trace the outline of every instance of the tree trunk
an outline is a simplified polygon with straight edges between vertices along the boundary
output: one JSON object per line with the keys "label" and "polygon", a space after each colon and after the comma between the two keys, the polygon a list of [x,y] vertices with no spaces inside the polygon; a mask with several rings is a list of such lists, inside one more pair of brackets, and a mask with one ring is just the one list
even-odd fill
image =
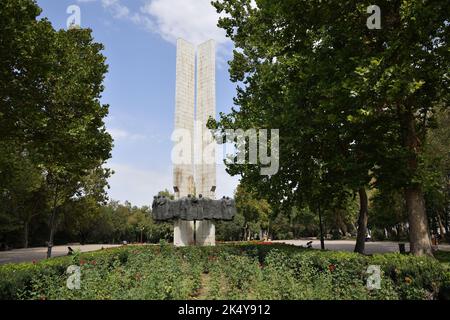
{"label": "tree trunk", "polygon": [[354,251],[355,252],[363,254],[365,253],[365,243],[367,230],[368,214],[368,199],[366,191],[364,187],[361,187],[358,192],[359,194],[360,206],[358,222],[357,235],[357,239]]}
{"label": "tree trunk", "polygon": [[58,193],[56,188],[53,204],[52,212],[49,225],[50,225],[50,233],[49,240],[47,244],[47,259],[51,258],[55,229],[55,223],[57,211],[57,197]]}
{"label": "tree trunk", "polygon": [[449,226],[449,216],[447,212],[447,211],[444,212],[445,216],[445,230],[446,234],[449,234],[450,233]]}
{"label": "tree trunk", "polygon": [[444,237],[446,233],[446,231],[441,218],[440,214],[437,215],[438,219],[439,229],[441,237]]}
{"label": "tree trunk", "polygon": [[417,256],[428,255],[433,256],[432,252],[431,243],[429,235],[429,230],[423,195],[419,187],[410,187],[406,189],[405,194],[406,205],[408,213],[410,233],[409,231],[411,253]]}
{"label": "tree trunk", "polygon": [[358,190],[359,198],[359,211],[358,226],[358,230],[356,238],[355,252],[359,253],[364,254],[366,243],[367,225],[369,206],[366,189],[363,187]]}
{"label": "tree trunk", "polygon": [[322,219],[322,215],[320,205],[318,207],[319,218],[320,236],[321,246],[321,250],[325,250],[324,235],[323,224]]}
{"label": "tree trunk", "polygon": [[[424,198],[420,185],[412,181],[405,187],[405,198],[409,224],[410,249],[412,254],[417,256],[426,255],[432,256],[432,251],[427,217]],[[407,165],[411,179],[417,174],[418,168],[418,157],[420,150],[420,142],[417,134],[414,116],[411,110],[407,110],[405,114],[404,113],[405,145],[410,153]]]}
{"label": "tree trunk", "polygon": [[28,248],[28,243],[29,227],[29,223],[30,222],[26,221],[24,223],[24,232],[23,236],[24,236],[23,240],[24,240],[23,246],[25,249]]}
{"label": "tree trunk", "polygon": [[54,221],[53,214],[52,216],[50,226],[50,233],[49,240],[47,244],[47,259],[50,258],[51,258],[52,252],[53,243],[54,239],[54,224],[53,219]]}

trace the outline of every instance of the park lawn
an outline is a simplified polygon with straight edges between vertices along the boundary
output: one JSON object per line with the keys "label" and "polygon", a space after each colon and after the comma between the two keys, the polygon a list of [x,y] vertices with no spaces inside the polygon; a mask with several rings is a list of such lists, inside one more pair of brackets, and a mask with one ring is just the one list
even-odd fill
{"label": "park lawn", "polygon": [[[365,256],[353,253],[312,250],[281,244],[254,243],[224,244],[213,247],[198,247],[176,248],[165,243],[153,246],[128,246],[52,259],[36,263],[13,264],[0,266],[0,299],[39,299],[43,300],[72,299],[104,300],[141,299],[159,300],[164,299],[273,299],[277,300],[288,299],[356,299],[360,300],[375,299],[447,299],[450,291],[450,273],[447,266],[434,259],[395,254]],[[65,272],[70,265],[80,266],[82,287],[78,290],[69,290],[66,285],[69,275]],[[371,290],[367,289],[368,269],[370,265],[380,266],[381,288]],[[439,252],[438,259],[448,261],[448,255]]]}

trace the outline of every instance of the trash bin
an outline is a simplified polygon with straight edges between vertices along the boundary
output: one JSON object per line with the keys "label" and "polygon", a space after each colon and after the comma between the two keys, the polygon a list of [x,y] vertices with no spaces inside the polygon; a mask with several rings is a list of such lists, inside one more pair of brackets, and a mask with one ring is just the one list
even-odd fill
{"label": "trash bin", "polygon": [[399,250],[401,254],[402,254],[406,253],[405,244],[406,243],[399,243]]}

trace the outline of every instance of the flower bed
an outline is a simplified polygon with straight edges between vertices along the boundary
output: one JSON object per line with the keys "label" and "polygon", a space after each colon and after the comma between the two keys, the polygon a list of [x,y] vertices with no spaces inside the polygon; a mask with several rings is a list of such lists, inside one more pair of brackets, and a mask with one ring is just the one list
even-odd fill
{"label": "flower bed", "polygon": [[[278,299],[447,299],[450,286],[450,276],[446,266],[431,258],[419,258],[406,255],[392,254],[365,256],[353,253],[322,251],[300,248],[287,245],[262,243],[225,244],[214,247],[197,247],[177,248],[164,243],[158,246],[130,246],[47,260],[42,262],[0,266],[0,299]],[[65,272],[70,265],[80,266],[81,275],[81,289],[70,290],[66,285],[69,275]],[[380,266],[380,289],[367,287],[368,269],[370,265]]]}

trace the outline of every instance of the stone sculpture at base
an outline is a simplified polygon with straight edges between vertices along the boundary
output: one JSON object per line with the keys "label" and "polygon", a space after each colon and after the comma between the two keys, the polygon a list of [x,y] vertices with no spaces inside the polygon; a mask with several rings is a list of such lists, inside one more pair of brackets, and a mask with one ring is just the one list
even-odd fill
{"label": "stone sculpture at base", "polygon": [[233,220],[236,213],[235,201],[227,196],[219,200],[214,200],[202,197],[200,194],[199,198],[189,195],[178,200],[171,200],[164,196],[155,196],[153,201],[152,208],[153,219],[157,221],[182,220],[187,221],[218,220],[223,220],[228,221]]}

